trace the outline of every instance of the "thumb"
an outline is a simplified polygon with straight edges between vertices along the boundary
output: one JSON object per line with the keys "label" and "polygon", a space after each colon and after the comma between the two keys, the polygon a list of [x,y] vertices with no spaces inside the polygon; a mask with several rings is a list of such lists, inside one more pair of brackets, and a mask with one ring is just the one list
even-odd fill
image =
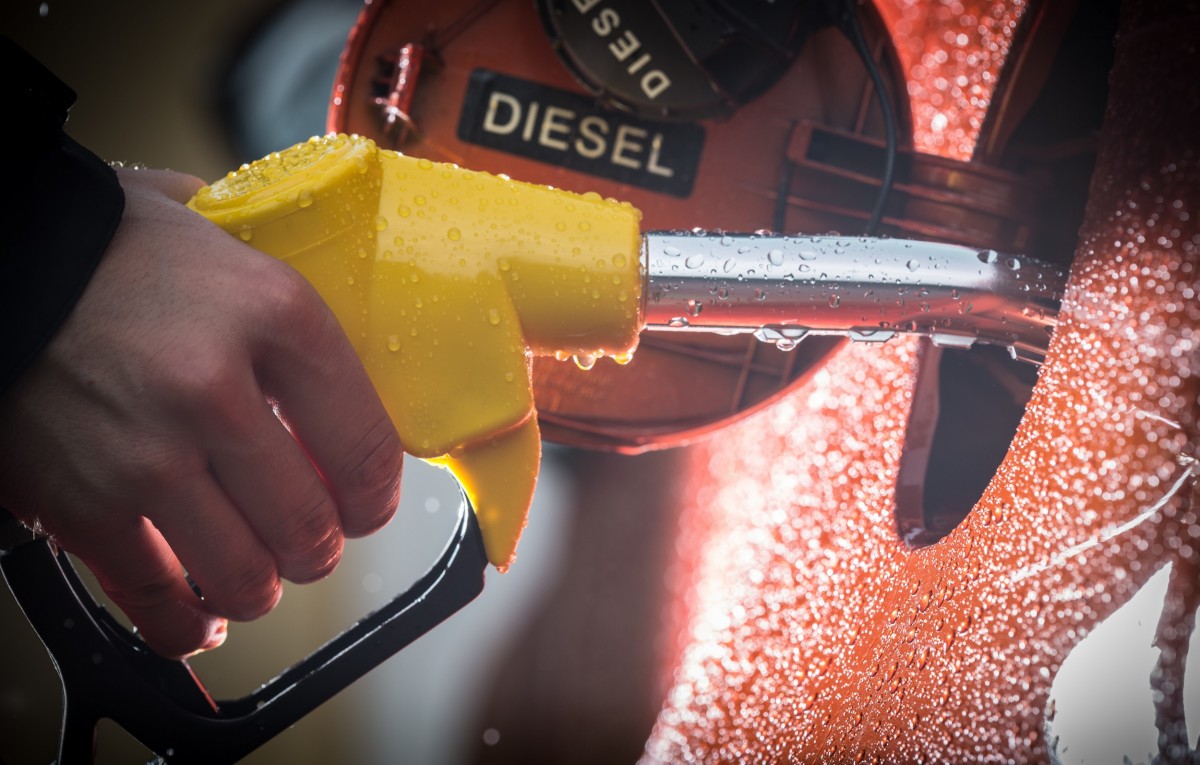
{"label": "thumb", "polygon": [[192,198],[199,189],[206,185],[204,181],[190,174],[162,169],[134,169],[122,168],[117,170],[122,186],[136,185],[156,190],[174,201],[184,204]]}

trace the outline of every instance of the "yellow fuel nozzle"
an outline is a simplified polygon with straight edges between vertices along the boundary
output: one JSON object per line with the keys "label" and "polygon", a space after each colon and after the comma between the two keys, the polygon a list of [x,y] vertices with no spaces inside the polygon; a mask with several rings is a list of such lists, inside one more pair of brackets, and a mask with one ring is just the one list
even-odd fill
{"label": "yellow fuel nozzle", "polygon": [[503,570],[512,562],[533,494],[541,454],[528,360],[531,354],[612,355],[632,352],[641,326],[640,213],[630,205],[519,182],[382,150],[365,137],[333,135],[311,140],[247,165],[198,192],[188,205],[258,249],[288,262],[311,282],[334,311],[361,358],[410,454],[448,467],[461,482],[476,510],[490,563]]}

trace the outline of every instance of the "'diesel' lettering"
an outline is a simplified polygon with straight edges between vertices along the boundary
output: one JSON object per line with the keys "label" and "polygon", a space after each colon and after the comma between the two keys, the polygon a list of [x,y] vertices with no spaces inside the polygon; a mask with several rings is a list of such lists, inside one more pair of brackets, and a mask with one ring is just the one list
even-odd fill
{"label": "'diesel' lettering", "polygon": [[574,144],[575,150],[581,155],[590,159],[595,159],[601,157],[607,149],[606,137],[609,131],[608,123],[598,116],[589,116],[581,120],[579,127],[579,135]]}
{"label": "'diesel' lettering", "polygon": [[647,133],[643,129],[627,125],[622,125],[617,129],[612,152],[612,163],[633,169],[640,169],[641,165],[639,160],[627,153],[631,151],[637,154],[641,152],[643,146],[637,139],[644,138]]}
{"label": "'diesel' lettering", "polygon": [[646,167],[647,171],[653,174],[668,178],[674,177],[674,169],[660,165],[660,155],[663,145],[663,137],[661,133],[656,133],[651,140],[651,146]]}
{"label": "'diesel' lettering", "polygon": [[[488,132],[499,135],[506,135],[512,133],[519,124],[522,110],[520,102],[514,97],[508,94],[497,91],[491,94],[483,123],[483,129]],[[501,124],[497,115],[506,109],[508,117],[507,123]]]}
{"label": "'diesel' lettering", "polygon": [[[584,95],[514,78],[489,70],[477,70],[472,74],[457,131],[458,138],[468,143],[549,164],[567,170],[584,172],[624,184],[630,184],[681,197],[688,197],[697,174],[700,151],[704,141],[703,127],[690,123],[661,123],[603,109],[595,100]],[[643,51],[632,47],[621,65],[642,66]],[[624,47],[638,45],[637,36],[620,34],[602,42],[604,46],[619,40]],[[574,5],[603,9],[604,0],[571,0],[567,7]]]}
{"label": "'diesel' lettering", "polygon": [[648,98],[655,99],[672,84],[667,75],[660,70],[655,69],[649,72],[643,77],[640,84],[642,90]]}
{"label": "'diesel' lettering", "polygon": [[675,170],[662,164],[663,134],[628,124],[613,125],[602,116],[588,115],[580,119],[576,111],[552,104],[542,105],[537,100],[524,101],[513,95],[497,90],[490,93],[482,123],[484,132],[499,136],[514,136],[517,140],[560,152],[573,152],[589,160],[606,160],[613,165],[669,178],[674,176]]}
{"label": "'diesel' lettering", "polygon": [[543,121],[537,142],[542,145],[565,152],[568,148],[568,143],[564,140],[552,137],[554,133],[570,135],[570,123],[562,120],[573,120],[576,113],[567,109],[551,105],[545,109]]}
{"label": "'diesel' lettering", "polygon": [[599,12],[592,22],[592,27],[596,35],[603,37],[607,36],[620,25],[620,16],[616,11],[610,8],[605,8]]}
{"label": "'diesel' lettering", "polygon": [[537,101],[529,102],[528,113],[522,135],[522,139],[528,142],[532,139],[536,122],[537,114],[539,105]]}
{"label": "'diesel' lettering", "polygon": [[[661,68],[647,68],[652,62],[652,53],[643,50],[643,46],[638,36],[630,28],[619,32],[615,38],[608,44],[607,49],[617,62],[623,64],[627,73],[634,78],[642,72],[638,85],[647,98],[653,100],[657,98],[671,86],[671,79]],[[621,28],[621,18],[617,11],[607,6],[599,10],[591,20],[590,28],[597,37],[606,38]],[[600,4],[601,0],[572,0],[572,5],[582,15],[586,15]],[[642,51],[641,55],[634,57],[638,51]]]}

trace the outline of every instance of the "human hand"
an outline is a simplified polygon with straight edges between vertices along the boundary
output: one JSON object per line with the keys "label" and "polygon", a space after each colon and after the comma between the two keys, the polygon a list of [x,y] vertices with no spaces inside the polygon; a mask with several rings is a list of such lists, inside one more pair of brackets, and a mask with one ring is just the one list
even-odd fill
{"label": "human hand", "polygon": [[[251,620],[271,610],[281,594],[281,578],[303,583],[327,575],[339,561],[345,536],[367,535],[391,519],[398,497],[403,446],[363,368],[332,313],[306,281],[284,263],[247,247],[182,205],[203,183],[193,177],[165,171],[123,170],[118,173],[127,198],[123,219],[87,290],[51,343],[0,401],[0,505],[77,556],[95,573],[105,592],[122,608],[154,650],[172,658],[215,647],[225,640],[226,619]],[[184,569],[204,594],[201,600],[187,584]]]}

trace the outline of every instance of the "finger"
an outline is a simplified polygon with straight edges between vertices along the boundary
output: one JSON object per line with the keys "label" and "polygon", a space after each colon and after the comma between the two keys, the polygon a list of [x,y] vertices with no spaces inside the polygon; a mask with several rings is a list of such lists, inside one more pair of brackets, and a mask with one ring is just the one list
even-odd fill
{"label": "finger", "polygon": [[161,169],[143,168],[139,169],[123,168],[118,171],[122,184],[126,186],[126,182],[138,183],[154,189],[176,202],[185,203],[201,188],[205,185],[204,181],[190,174]]}
{"label": "finger", "polygon": [[338,507],[342,528],[346,536],[363,536],[383,526],[394,514],[399,495],[403,450],[400,438],[357,356],[334,316],[304,281],[310,301],[296,300],[284,315],[292,318],[261,339],[265,350],[260,362],[260,377],[263,387],[276,399],[282,416],[322,475]]}
{"label": "finger", "polygon": [[114,523],[108,528],[61,538],[64,546],[78,556],[96,576],[102,588],[138,629],[144,640],[156,652],[169,658],[179,658],[219,646],[226,639],[226,621],[210,613],[188,585],[179,562],[161,536],[145,518],[136,517]]}
{"label": "finger", "polygon": [[336,507],[323,482],[306,455],[256,389],[259,407],[241,417],[234,432],[226,433],[222,443],[210,446],[210,458],[213,472],[218,482],[274,558],[280,575],[295,582],[309,582],[323,577],[332,571],[340,558],[344,542]]}
{"label": "finger", "polygon": [[203,594],[205,607],[212,613],[239,621],[249,621],[268,613],[281,597],[281,584],[273,557],[212,477],[206,475],[186,483],[187,492],[167,499],[167,504],[148,514]]}

